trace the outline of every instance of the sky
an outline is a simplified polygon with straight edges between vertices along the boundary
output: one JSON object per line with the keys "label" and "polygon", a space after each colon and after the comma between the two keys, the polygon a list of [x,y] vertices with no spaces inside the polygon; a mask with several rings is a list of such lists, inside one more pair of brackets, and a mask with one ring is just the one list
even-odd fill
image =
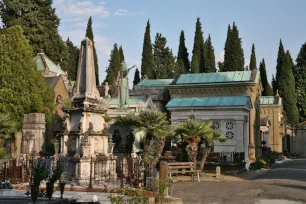
{"label": "sky", "polygon": [[[167,44],[177,55],[180,31],[184,29],[189,58],[193,57],[192,52],[196,19],[200,17],[204,39],[211,35],[215,53],[216,62],[224,60],[224,48],[228,25],[235,22],[238,27],[244,51],[245,65],[249,65],[252,44],[255,44],[257,63],[258,68],[261,58],[265,59],[269,82],[275,73],[278,47],[281,38],[285,49],[290,51],[294,61],[302,45],[306,41],[306,26],[304,25],[306,17],[306,0],[300,0],[259,0],[255,1],[235,0],[221,0],[217,1],[195,0],[186,1],[180,0],[154,0],[149,1],[135,0],[54,0],[53,5],[61,21],[59,32],[65,41],[69,37],[72,42],[79,47],[82,40],[85,36],[88,18],[92,15],[94,37],[99,63],[100,82],[104,81],[106,74],[105,70],[109,63],[110,52],[115,42],[123,47],[126,63],[130,66],[136,64],[140,70],[144,34],[147,21],[150,19],[151,27],[151,39],[153,44],[157,31],[167,38]],[[129,73],[129,80],[131,85],[134,78],[135,69]]]}

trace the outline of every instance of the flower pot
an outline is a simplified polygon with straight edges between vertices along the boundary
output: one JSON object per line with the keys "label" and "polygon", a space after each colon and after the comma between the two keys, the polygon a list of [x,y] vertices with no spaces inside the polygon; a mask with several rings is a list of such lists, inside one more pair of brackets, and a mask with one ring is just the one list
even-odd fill
{"label": "flower pot", "polygon": [[49,199],[50,201],[53,194],[54,188],[54,183],[52,182],[47,182],[46,187],[47,196]]}
{"label": "flower pot", "polygon": [[65,187],[65,183],[60,183],[60,188],[61,196],[61,200],[63,197],[63,195]]}
{"label": "flower pot", "polygon": [[33,203],[35,203],[37,199],[39,192],[39,186],[32,185],[31,188],[31,196]]}

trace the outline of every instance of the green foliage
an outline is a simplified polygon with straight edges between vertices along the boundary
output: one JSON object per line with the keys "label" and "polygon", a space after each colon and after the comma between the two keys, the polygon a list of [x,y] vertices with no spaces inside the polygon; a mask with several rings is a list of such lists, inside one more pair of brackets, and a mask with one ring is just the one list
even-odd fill
{"label": "green foliage", "polygon": [[[18,126],[17,122],[13,119],[11,115],[9,114],[0,113],[0,148],[4,147],[5,141],[10,139],[14,138],[14,134],[18,131]],[[0,155],[4,156],[3,155],[1,152]],[[2,152],[2,149],[1,150]]]}
{"label": "green foliage", "polygon": [[297,105],[299,113],[299,121],[301,122],[306,120],[306,43],[304,43],[301,48],[297,57],[296,62],[297,63],[296,66],[294,66],[293,72],[295,80],[295,85],[297,97]]}
{"label": "green foliage", "polygon": [[272,85],[272,89],[275,96],[277,93],[277,87],[276,80],[273,74],[272,75],[272,79],[271,83]]}
{"label": "green foliage", "polygon": [[216,72],[216,67],[215,60],[214,49],[212,45],[210,34],[209,35],[206,41],[205,42],[206,53],[205,54],[205,72]]}
{"label": "green foliage", "polygon": [[224,63],[223,62],[219,62],[217,63],[218,65],[219,70],[217,71],[222,72],[223,72],[224,68]]}
{"label": "green foliage", "polygon": [[184,72],[188,73],[190,70],[190,65],[189,54],[185,44],[185,37],[184,32],[182,29],[180,36],[179,48],[178,49],[177,62],[180,62],[181,64],[180,59],[182,62],[184,67],[184,71],[179,73],[184,73]]}
{"label": "green foliage", "polygon": [[66,170],[67,160],[64,156],[59,156],[61,157],[57,158],[55,165],[52,166],[52,171],[50,173],[49,182],[55,183],[55,182],[61,178],[61,176],[64,172]]}
{"label": "green foliage", "polygon": [[263,88],[262,92],[262,96],[274,96],[273,91],[267,79],[266,67],[264,59],[262,59],[262,62],[261,60],[259,68],[260,72],[261,78]]}
{"label": "green foliage", "polygon": [[260,159],[256,159],[256,161],[250,164],[249,170],[253,171],[258,170],[264,168],[266,164],[264,160]]}
{"label": "green foliage", "polygon": [[194,73],[200,73],[205,72],[205,50],[203,34],[202,30],[202,26],[200,20],[200,18],[197,18],[195,34],[194,40],[193,53],[191,64],[191,72]]}
{"label": "green foliage", "polygon": [[69,56],[67,62],[68,63],[67,68],[68,75],[69,79],[75,81],[77,76],[78,61],[79,57],[79,49],[75,46],[74,45],[68,38],[66,42],[66,43],[68,50]]}
{"label": "green foliage", "polygon": [[6,152],[5,148],[0,148],[0,159],[4,159],[8,157],[6,153]]}
{"label": "green foliage", "polygon": [[153,182],[153,189],[158,189],[157,193],[156,191],[155,194],[155,202],[161,202],[162,200],[165,196],[166,191],[168,188],[170,184],[170,179],[163,180],[155,179]]}
{"label": "green foliage", "polygon": [[110,60],[109,61],[109,65],[106,71],[107,73],[106,80],[109,84],[113,84],[111,83],[116,82],[117,77],[120,70],[121,69],[120,56],[117,44],[114,44],[114,47],[112,51],[111,52]]}
{"label": "green foliage", "polygon": [[95,46],[94,39],[93,31],[92,26],[92,17],[90,17],[88,21],[86,32],[86,37],[87,37],[92,41],[93,45],[94,64],[95,68],[96,85],[99,85],[99,72],[98,59]]}
{"label": "green foliage", "polygon": [[166,47],[167,39],[161,35],[163,34],[157,33],[155,38],[155,42],[153,46],[154,54],[153,52],[155,74],[157,79],[164,79],[173,78],[175,66],[175,57],[173,56],[172,49],[171,51],[169,47]]}
{"label": "green foliage", "polygon": [[250,70],[257,69],[256,57],[255,50],[255,46],[253,43],[252,48],[252,50],[250,60],[250,64],[249,68]]}
{"label": "green foliage", "polygon": [[40,182],[47,179],[51,173],[51,161],[48,159],[40,159],[39,157],[39,159],[32,161],[30,161],[31,163],[32,168],[31,173],[32,171],[31,178],[31,185],[37,186],[37,188],[40,184]]}
{"label": "green foliage", "polygon": [[0,90],[0,112],[11,113],[13,118],[18,124],[18,129],[21,129],[24,114],[36,112],[45,113],[47,122],[49,122],[55,109],[54,100],[54,92],[47,86],[41,73],[33,69],[36,66],[33,60],[33,52],[31,47],[28,43],[28,41],[23,34],[23,29],[19,26],[14,26],[9,28],[0,30],[0,62],[1,60],[0,69],[0,81],[1,85]]}
{"label": "green foliage", "polygon": [[[149,200],[150,197],[154,197],[154,194],[151,192],[137,189],[127,188],[121,188],[118,195],[117,196],[113,195],[108,196],[109,199],[112,204],[137,204],[139,203],[144,204],[148,204],[150,203]],[[124,197],[124,196],[128,196],[129,197]]]}
{"label": "green foliage", "polygon": [[104,116],[104,121],[107,123],[111,121],[112,119],[112,117],[107,115]]}
{"label": "green foliage", "polygon": [[40,49],[44,49],[45,53],[50,59],[56,63],[60,63],[62,68],[67,71],[66,63],[67,55],[68,54],[66,46],[58,32],[58,27],[60,23],[60,20],[57,16],[53,7],[52,9],[52,1],[50,0],[45,1],[37,0],[26,1],[14,0],[4,0],[0,2],[0,14],[3,24],[4,28],[20,25],[24,31],[24,34],[29,41],[29,43],[32,47],[32,52],[36,53]]}
{"label": "green foliage", "polygon": [[280,95],[283,99],[283,103],[285,111],[286,111],[287,119],[288,123],[292,124],[296,124],[298,122],[299,114],[297,107],[297,98],[295,90],[295,82],[293,74],[293,63],[289,52],[285,53],[282,41],[280,41],[280,45],[279,47],[277,63],[276,72],[276,85]]}
{"label": "green foliage", "polygon": [[240,37],[239,36],[239,32],[237,27],[234,22],[232,28],[229,24],[228,28],[227,37],[225,45],[224,64],[224,66],[222,70],[223,72],[230,71],[243,71],[244,69],[244,52],[242,48],[242,41]]}
{"label": "green foliage", "polygon": [[141,74],[142,76],[146,75],[149,79],[153,79],[155,78],[154,69],[154,61],[153,56],[151,39],[150,34],[150,24],[149,19],[146,26],[145,34],[144,35],[144,39],[142,55],[141,68]]}
{"label": "green foliage", "polygon": [[120,46],[119,49],[120,62],[121,64],[124,60],[125,62],[125,59],[122,46]]}
{"label": "green foliage", "polygon": [[175,65],[174,74],[175,72],[175,76],[177,76],[181,74],[185,73],[185,68],[183,60],[179,59],[178,58]]}
{"label": "green foliage", "polygon": [[137,67],[136,69],[133,82],[133,86],[136,86],[140,81],[140,73]]}

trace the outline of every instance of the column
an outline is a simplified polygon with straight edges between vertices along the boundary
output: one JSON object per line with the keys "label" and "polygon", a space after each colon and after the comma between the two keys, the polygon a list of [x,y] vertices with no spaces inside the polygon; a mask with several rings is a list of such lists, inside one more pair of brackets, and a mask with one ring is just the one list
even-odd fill
{"label": "column", "polygon": [[244,145],[244,132],[243,121],[236,121],[235,136],[236,134],[236,151],[239,152],[244,152],[245,149],[243,145]]}
{"label": "column", "polygon": [[62,153],[65,157],[67,154],[68,148],[67,147],[68,135],[64,135],[62,138],[62,144],[61,142],[62,146],[61,144],[62,148]]}
{"label": "column", "polygon": [[250,121],[246,120],[245,120],[243,124],[243,131],[244,135],[243,136],[244,148],[245,158],[245,162],[247,162],[246,166],[247,170],[249,166],[249,124],[248,122]]}

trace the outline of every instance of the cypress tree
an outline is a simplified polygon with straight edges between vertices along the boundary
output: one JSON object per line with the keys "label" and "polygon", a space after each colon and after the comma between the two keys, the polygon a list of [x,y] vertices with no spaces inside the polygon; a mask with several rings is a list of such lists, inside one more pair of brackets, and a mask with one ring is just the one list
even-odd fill
{"label": "cypress tree", "polygon": [[290,58],[290,53],[286,54],[281,40],[280,41],[277,63],[276,72],[276,85],[280,95],[283,99],[283,103],[287,116],[287,121],[292,124],[296,124],[298,122],[299,114],[297,107],[297,99],[295,91],[295,83],[292,68],[293,63],[291,59]]}
{"label": "cypress tree", "polygon": [[111,52],[109,63],[109,65],[106,71],[107,72],[106,81],[110,84],[114,84],[112,83],[116,82],[118,74],[121,68],[120,57],[120,56],[117,44],[114,44],[114,47],[112,51]]}
{"label": "cypress tree", "polygon": [[205,59],[204,40],[203,35],[201,21],[200,23],[200,18],[197,18],[195,34],[194,40],[193,53],[191,64],[191,72],[194,73],[198,73],[205,72]]}
{"label": "cypress tree", "polygon": [[95,67],[96,83],[98,86],[99,84],[99,71],[98,60],[96,51],[94,43],[94,38],[92,26],[92,17],[90,17],[88,21],[86,32],[86,37],[87,37],[92,41],[93,45],[94,62]]}
{"label": "cypress tree", "polygon": [[302,45],[296,60],[296,66],[294,66],[293,72],[295,79],[296,90],[297,96],[297,105],[299,112],[299,121],[301,122],[306,120],[306,43],[305,43]]}
{"label": "cypress tree", "polygon": [[182,59],[177,59],[175,66],[175,71],[174,69],[175,76],[179,76],[181,74],[185,73],[185,67],[184,63]]}
{"label": "cypress tree", "polygon": [[218,72],[223,72],[224,68],[224,64],[225,63],[221,62],[216,63],[218,64],[218,68],[219,68]]}
{"label": "cypress tree", "polygon": [[277,93],[277,86],[275,77],[272,73],[272,81],[271,82],[274,95],[278,94]]}
{"label": "cypress tree", "polygon": [[133,86],[136,86],[140,81],[140,74],[138,68],[136,68],[136,69],[133,82]]}
{"label": "cypress tree", "polygon": [[263,58],[262,61],[260,63],[260,67],[259,67],[261,78],[263,88],[262,93],[263,96],[274,96],[273,91],[267,79],[266,68],[265,61]]}
{"label": "cypress tree", "polygon": [[242,48],[242,41],[240,37],[239,36],[239,32],[237,27],[234,22],[232,28],[231,28],[229,24],[228,28],[227,39],[225,45],[224,63],[224,67],[223,71],[243,71],[244,69],[244,52]]}
{"label": "cypress tree", "polygon": [[209,35],[206,41],[205,42],[206,53],[205,63],[206,69],[205,67],[205,72],[216,72],[216,67],[215,60],[214,49],[212,45],[210,34]]}
{"label": "cypress tree", "polygon": [[167,69],[165,65],[166,43],[167,42],[166,38],[161,35],[163,34],[157,33],[155,37],[155,41],[153,46],[153,50],[154,68],[157,80],[158,79],[164,79],[168,78],[168,76]]}
{"label": "cypress tree", "polygon": [[124,60],[125,61],[123,50],[122,46],[120,46],[119,51],[120,58],[120,62],[121,64]]}
{"label": "cypress tree", "polygon": [[154,72],[154,63],[153,59],[152,46],[150,34],[150,24],[149,19],[146,26],[145,34],[144,35],[144,39],[142,55],[141,68],[141,74],[142,76],[146,75],[149,79],[153,79],[155,77]]}
{"label": "cypress tree", "polygon": [[61,67],[65,70],[67,70],[67,65],[64,60],[68,58],[67,48],[64,42],[60,36],[58,32],[58,27],[60,23],[60,20],[57,16],[53,7],[52,9],[52,0],[45,1],[37,0],[26,1],[14,0],[2,0],[0,3],[0,15],[3,23],[3,27],[6,28],[17,25],[21,26],[24,31],[24,35],[29,41],[29,43],[32,47],[34,53],[37,53],[39,49],[43,49],[45,53],[50,59],[56,63],[60,63]]}
{"label": "cypress tree", "polygon": [[182,29],[180,36],[180,41],[179,45],[177,58],[178,60],[182,60],[182,61],[184,65],[184,70],[185,70],[184,72],[188,73],[190,70],[190,65],[189,54],[185,45],[185,39],[184,32]]}
{"label": "cypress tree", "polygon": [[67,69],[69,79],[75,81],[77,76],[78,61],[79,57],[79,49],[75,46],[74,45],[68,38],[66,42],[67,47],[68,49],[69,57],[67,61],[68,65],[67,64],[68,69],[68,71]]}
{"label": "cypress tree", "polygon": [[250,59],[250,65],[249,66],[250,70],[257,69],[256,58],[255,50],[255,46],[253,43],[252,47],[252,51]]}
{"label": "cypress tree", "polygon": [[14,119],[18,124],[18,128],[21,128],[23,120],[24,114],[32,113],[34,112],[45,113],[47,122],[51,122],[51,115],[55,112],[54,98],[55,100],[54,92],[47,86],[41,73],[35,70],[36,65],[33,59],[33,50],[25,36],[23,34],[23,30],[21,26],[13,26],[5,29],[0,29],[0,74],[0,112],[12,114]]}

